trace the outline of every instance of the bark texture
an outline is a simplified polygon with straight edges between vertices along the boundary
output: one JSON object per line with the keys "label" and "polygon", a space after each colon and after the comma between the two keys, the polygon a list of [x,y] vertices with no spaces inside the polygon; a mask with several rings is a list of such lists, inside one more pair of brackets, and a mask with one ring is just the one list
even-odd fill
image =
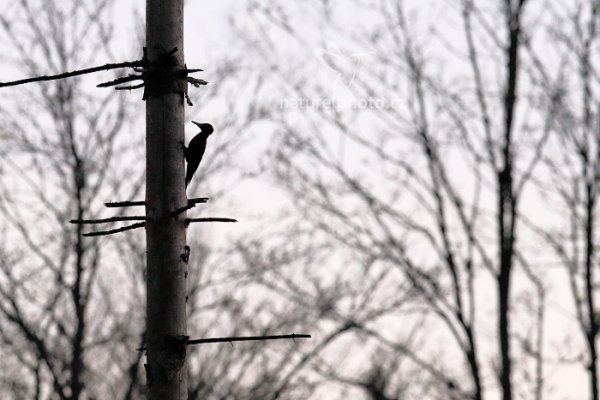
{"label": "bark texture", "polygon": [[[184,102],[182,93],[175,93],[175,81],[172,92],[159,95],[152,94],[147,100],[146,107],[147,150],[146,181],[146,211],[149,219],[146,225],[147,247],[147,335],[146,339],[147,357],[146,373],[149,399],[187,399],[187,388],[186,355],[184,338],[186,334],[186,287],[187,265],[182,257],[186,243],[185,212],[173,217],[173,211],[187,203],[184,188],[184,161],[182,144],[184,140]],[[178,62],[168,68],[184,68],[183,47],[183,0],[175,0],[167,2],[158,0],[147,0],[146,43],[149,62],[157,62],[163,54],[176,47],[178,51],[174,54]],[[164,79],[159,85],[164,87]]]}

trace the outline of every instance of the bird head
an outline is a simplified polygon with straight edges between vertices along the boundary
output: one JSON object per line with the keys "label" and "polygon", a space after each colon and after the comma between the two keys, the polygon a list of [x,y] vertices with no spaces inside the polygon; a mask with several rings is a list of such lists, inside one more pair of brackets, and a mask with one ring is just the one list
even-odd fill
{"label": "bird head", "polygon": [[207,136],[208,136],[213,133],[214,130],[212,125],[208,123],[200,123],[193,121],[192,122],[200,128],[201,132]]}

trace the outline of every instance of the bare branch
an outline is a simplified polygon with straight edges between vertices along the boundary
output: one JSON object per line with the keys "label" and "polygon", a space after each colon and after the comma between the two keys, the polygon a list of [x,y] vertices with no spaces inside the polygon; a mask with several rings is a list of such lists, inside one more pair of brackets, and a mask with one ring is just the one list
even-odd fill
{"label": "bare branch", "polygon": [[219,217],[207,217],[203,218],[186,218],[185,221],[187,227],[190,223],[205,222],[238,222],[236,219]]}
{"label": "bare branch", "polygon": [[186,206],[182,207],[176,209],[173,213],[174,216],[178,215],[194,207],[195,207],[196,204],[208,202],[209,198],[205,197],[201,198],[198,198],[188,199],[188,203]]}
{"label": "bare branch", "polygon": [[115,229],[105,231],[91,232],[85,233],[82,235],[88,237],[97,236],[102,236],[123,232],[139,228],[145,227],[145,222],[142,222],[134,224]]}
{"label": "bare branch", "polygon": [[67,78],[96,72],[104,70],[142,66],[143,64],[143,60],[138,60],[134,61],[117,63],[111,63],[100,66],[78,70],[52,75],[47,75],[7,82],[0,82],[0,87],[4,87],[15,86],[28,83],[63,79]]}
{"label": "bare branch", "polygon": [[272,335],[256,336],[234,337],[210,338],[196,339],[188,340],[187,344],[190,345],[196,344],[215,343],[227,342],[250,341],[279,340],[286,339],[290,339],[295,341],[295,339],[307,339],[312,338],[310,334],[293,334],[281,335]]}
{"label": "bare branch", "polygon": [[128,221],[146,221],[148,218],[144,216],[117,216],[119,217],[114,217],[99,219],[73,219],[68,222],[75,224],[97,224],[117,222]]}
{"label": "bare branch", "polygon": [[105,203],[105,206],[109,208],[123,207],[138,206],[143,206],[145,205],[145,201],[123,201],[119,202],[109,202]]}

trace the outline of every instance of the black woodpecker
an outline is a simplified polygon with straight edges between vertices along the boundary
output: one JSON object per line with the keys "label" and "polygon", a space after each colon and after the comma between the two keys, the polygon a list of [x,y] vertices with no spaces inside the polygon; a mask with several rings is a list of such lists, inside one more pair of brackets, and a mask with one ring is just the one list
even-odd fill
{"label": "black woodpecker", "polygon": [[188,147],[184,147],[184,156],[187,163],[187,168],[185,180],[186,189],[194,174],[198,168],[204,154],[206,148],[207,138],[212,134],[214,130],[212,125],[207,123],[200,123],[191,121],[199,127],[201,131],[194,137],[190,140]]}

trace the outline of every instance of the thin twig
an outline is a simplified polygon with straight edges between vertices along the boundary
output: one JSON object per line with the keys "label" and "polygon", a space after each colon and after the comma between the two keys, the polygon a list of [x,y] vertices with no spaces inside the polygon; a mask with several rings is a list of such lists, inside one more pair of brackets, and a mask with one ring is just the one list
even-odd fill
{"label": "thin twig", "polygon": [[115,90],[132,90],[141,88],[145,86],[145,84],[144,83],[140,83],[142,84],[127,86],[119,86],[115,87]]}
{"label": "thin twig", "polygon": [[209,201],[209,198],[207,197],[201,197],[199,198],[194,198],[188,199],[188,204],[194,204],[205,203]]}
{"label": "thin twig", "polygon": [[289,339],[293,340],[298,339],[311,338],[311,334],[296,334],[292,333],[287,335],[274,335],[256,336],[234,337],[208,338],[187,340],[188,345],[198,344],[213,343],[226,342],[249,341],[277,340],[285,339]]}
{"label": "thin twig", "polygon": [[185,221],[186,226],[187,226],[191,223],[204,222],[238,222],[237,220],[232,218],[212,217],[207,217],[205,218],[186,218]]}
{"label": "thin twig", "polygon": [[123,201],[119,202],[109,202],[105,203],[105,206],[111,208],[120,207],[139,206],[143,206],[145,205],[145,201]]}
{"label": "thin twig", "polygon": [[191,77],[187,77],[186,80],[195,87],[199,87],[201,85],[207,85],[208,83],[208,82],[202,79],[199,79]]}
{"label": "thin twig", "polygon": [[82,235],[88,237],[95,236],[101,236],[113,234],[135,229],[145,227],[145,222],[142,222],[134,224],[115,229],[105,231],[91,232],[85,233]]}
{"label": "thin twig", "polygon": [[114,217],[99,219],[73,219],[68,222],[76,224],[98,224],[115,222],[128,221],[146,221],[148,217],[142,216],[117,216],[119,217]]}
{"label": "thin twig", "polygon": [[206,197],[202,197],[204,198],[200,198],[188,199],[188,204],[185,206],[176,209],[172,214],[174,216],[178,215],[192,208],[197,204],[201,203],[205,203],[210,199]]}
{"label": "thin twig", "polygon": [[96,72],[104,70],[133,67],[143,66],[143,60],[138,60],[130,62],[111,63],[100,66],[67,72],[54,75],[47,75],[7,82],[0,82],[0,87],[16,86],[19,85],[34,82],[57,80]]}
{"label": "thin twig", "polygon": [[101,88],[106,87],[114,86],[128,82],[134,81],[137,80],[143,80],[143,75],[139,74],[141,75],[131,75],[124,77],[119,78],[109,81],[98,84],[97,87]]}
{"label": "thin twig", "polygon": [[[297,339],[307,339],[311,338],[311,334],[296,334],[292,333],[287,335],[275,335],[253,336],[241,336],[243,337],[236,336],[230,337],[208,338],[196,339],[188,340],[186,344],[190,345],[212,343],[228,343],[244,341],[258,341],[275,340],[290,339],[294,341]],[[139,351],[145,351],[147,347],[141,347],[135,350]]]}

